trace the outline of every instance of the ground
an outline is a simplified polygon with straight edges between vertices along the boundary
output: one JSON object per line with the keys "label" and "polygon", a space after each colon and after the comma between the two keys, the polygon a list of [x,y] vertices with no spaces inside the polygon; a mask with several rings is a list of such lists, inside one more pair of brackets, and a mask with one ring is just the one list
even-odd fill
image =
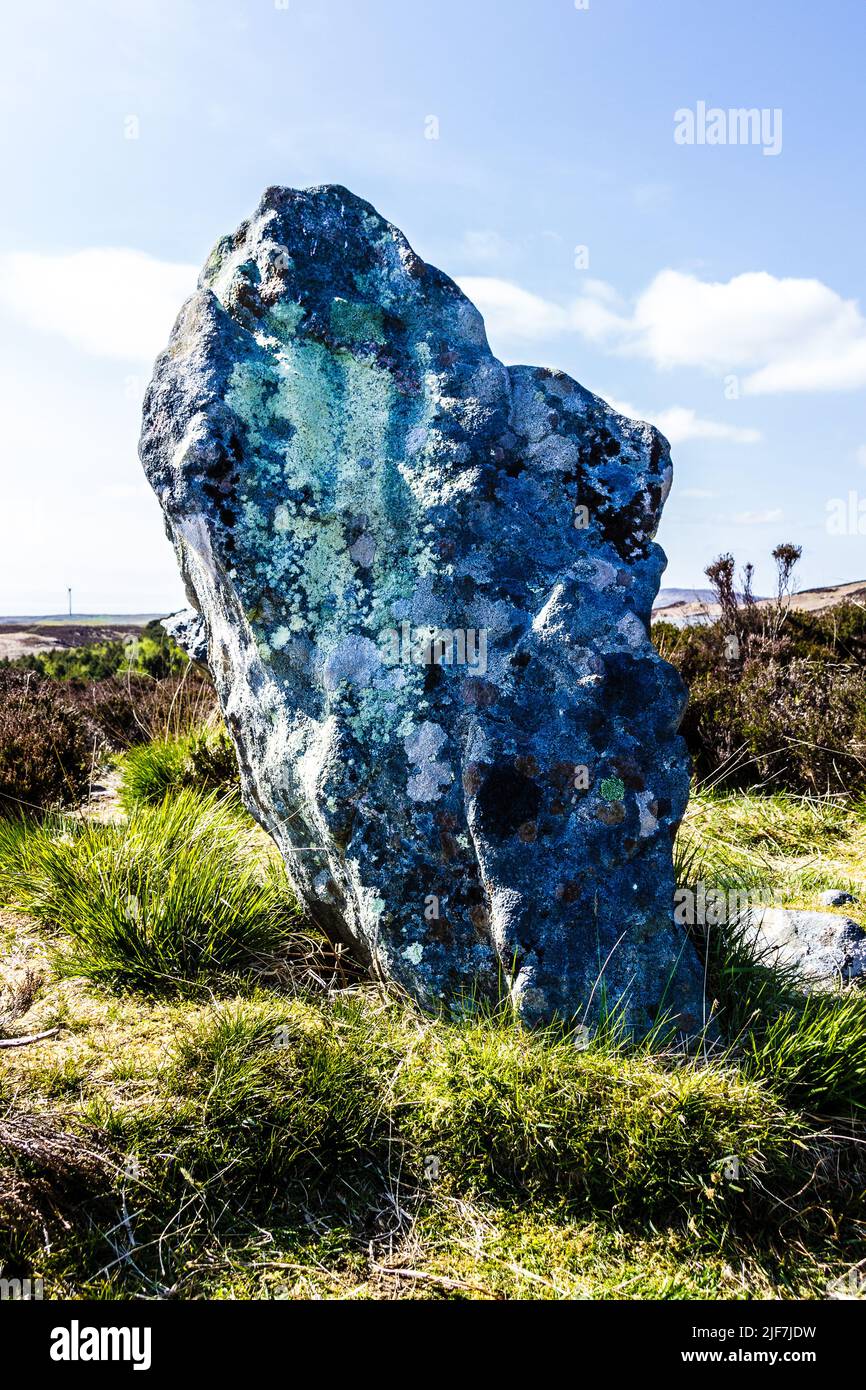
{"label": "ground", "polygon": [[[58,1029],[45,1041],[0,1052],[0,1153],[7,1146],[0,1196],[30,1202],[14,1185],[36,1173],[49,1192],[32,1198],[43,1228],[5,1251],[5,1268],[42,1276],[49,1296],[272,1298],[643,1298],[726,1299],[859,1296],[858,1265],[866,1265],[861,1202],[862,1107],[837,1102],[821,1116],[746,1067],[747,1047],[699,1058],[625,1051],[604,1044],[579,1054],[574,1041],[534,1040],[505,1019],[447,1026],[339,968],[323,943],[311,940],[292,965],[262,958],[243,975],[165,995],[58,973],[58,931],[18,910],[0,913],[0,955],[8,1037]],[[679,857],[719,883],[738,878],[778,886],[787,900],[814,907],[823,887],[845,887],[866,899],[866,816],[862,805],[784,797],[696,796],[680,838]],[[108,779],[90,811],[103,822],[116,818],[116,780]],[[742,1180],[725,1186],[721,1167],[730,1143],[745,1155]],[[56,1134],[73,1134],[86,1157],[65,1158]],[[276,1029],[291,1039],[278,1057],[270,1043]],[[13,1128],[26,1122],[26,1144]]]}

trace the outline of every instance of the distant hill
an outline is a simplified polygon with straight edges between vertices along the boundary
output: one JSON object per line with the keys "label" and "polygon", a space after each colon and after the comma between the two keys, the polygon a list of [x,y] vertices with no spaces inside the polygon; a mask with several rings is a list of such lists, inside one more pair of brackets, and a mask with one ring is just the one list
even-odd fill
{"label": "distant hill", "polygon": [[713,591],[708,589],[661,588],[653,607],[655,609],[669,607],[677,604],[688,603],[705,603],[713,601]]}
{"label": "distant hill", "polygon": [[[714,600],[712,592],[705,590],[661,589],[653,610],[653,618],[657,621],[666,621],[679,625],[715,621],[720,615],[720,607]],[[790,600],[790,606],[796,610],[818,613],[825,612],[845,601],[866,604],[866,579],[833,586],[826,586],[795,593]],[[773,598],[758,598],[755,602],[759,608],[774,603]]]}
{"label": "distant hill", "polygon": [[60,625],[65,626],[93,625],[109,627],[131,627],[146,626],[149,622],[165,617],[164,613],[105,615],[93,614],[66,613],[53,615],[18,615],[0,616],[0,627],[36,627]]}
{"label": "distant hill", "polygon": [[22,616],[0,617],[0,659],[14,659],[49,651],[71,648],[104,642],[133,639],[147,623],[163,614],[136,614],[131,615],[65,615],[30,617]]}

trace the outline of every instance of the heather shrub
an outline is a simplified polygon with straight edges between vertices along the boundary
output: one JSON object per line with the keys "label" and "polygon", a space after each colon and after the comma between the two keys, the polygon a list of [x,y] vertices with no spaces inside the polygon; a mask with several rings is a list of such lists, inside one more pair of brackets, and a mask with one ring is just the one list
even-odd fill
{"label": "heather shrub", "polygon": [[87,792],[94,754],[94,740],[79,709],[55,683],[42,680],[35,673],[0,668],[0,814],[23,808],[41,809],[78,803]]}
{"label": "heather shrub", "polygon": [[188,664],[188,657],[164,630],[158,620],[144,626],[138,635],[97,640],[29,654],[1,663],[18,669],[32,671],[41,676],[58,680],[101,681],[117,675],[143,675],[159,680],[172,676],[182,675]]}
{"label": "heather shrub", "polygon": [[197,667],[187,666],[182,676],[174,676],[158,679],[142,674],[129,673],[90,683],[75,681],[69,683],[69,695],[98,733],[103,744],[116,751],[147,743],[153,739],[182,737],[214,716],[217,709],[216,692],[208,675]]}
{"label": "heather shrub", "polygon": [[737,589],[732,555],[722,555],[707,568],[721,613],[717,621],[680,629],[664,621],[653,626],[653,637],[662,656],[676,666],[689,689],[689,704],[681,727],[699,780],[734,788],[760,786],[808,794],[866,791],[866,609],[849,601],[820,614],[791,608],[791,577],[800,555],[798,546],[778,545],[772,554],[777,566],[777,593],[771,601],[756,601],[751,593],[752,566],[745,566]]}
{"label": "heather shrub", "polygon": [[688,706],[681,730],[691,753],[698,779],[718,778],[732,788],[759,784],[803,793],[866,792],[866,669],[796,659],[787,663],[751,660],[734,673],[707,673],[692,681]]}

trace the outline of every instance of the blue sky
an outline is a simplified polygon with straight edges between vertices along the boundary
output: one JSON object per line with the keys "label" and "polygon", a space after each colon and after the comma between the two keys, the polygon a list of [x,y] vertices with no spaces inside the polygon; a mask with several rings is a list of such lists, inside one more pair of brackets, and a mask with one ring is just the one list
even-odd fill
{"label": "blue sky", "polygon": [[[714,6],[668,0],[442,0],[143,0],[139,3],[51,3],[6,10],[0,91],[4,213],[0,230],[0,400],[3,422],[3,503],[0,515],[0,614],[59,611],[71,583],[77,611],[161,611],[184,601],[174,562],[136,456],[140,402],[154,356],[211,245],[252,210],[265,186],[344,182],[399,225],[419,252],[460,281],[486,314],[492,348],[505,360],[555,364],[623,408],[659,423],[672,441],[676,479],[659,538],[668,554],[667,586],[701,585],[704,565],[723,549],[757,562],[759,590],[770,584],[769,551],[779,539],[803,544],[802,587],[866,576],[866,521],[840,536],[827,531],[828,504],[835,498],[866,499],[866,347],[862,66],[866,43],[866,6],[856,0],[727,0]],[[675,115],[699,104],[781,112],[781,150],[767,155],[760,144],[678,144]]]}

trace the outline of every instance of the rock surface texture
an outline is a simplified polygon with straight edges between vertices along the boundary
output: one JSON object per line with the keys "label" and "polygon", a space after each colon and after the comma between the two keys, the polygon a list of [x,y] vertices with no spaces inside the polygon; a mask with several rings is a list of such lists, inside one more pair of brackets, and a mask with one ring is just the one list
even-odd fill
{"label": "rock surface texture", "polygon": [[140,456],[161,503],[193,606],[202,615],[209,663],[239,758],[246,801],[278,843],[297,891],[326,930],[352,941],[374,971],[401,984],[427,1008],[509,994],[527,1021],[576,1016],[589,1023],[616,1007],[628,1029],[642,1034],[664,1013],[690,1032],[703,1022],[702,976],[696,955],[672,920],[672,838],[688,798],[688,762],[677,728],[685,702],[681,681],[652,648],[647,628],[665,557],[652,540],[671,478],[668,444],[650,425],[623,418],[560,371],[500,364],[488,347],[481,315],[448,277],[419,259],[400,232],[349,191],[331,186],[304,191],[270,188],[251,219],[218,243],[159,360],[146,400]]}
{"label": "rock surface texture", "polygon": [[161,621],[161,625],[166,632],[194,662],[207,664],[208,648],[207,633],[203,617],[195,609],[187,609],[173,614]]}
{"label": "rock surface texture", "polygon": [[803,986],[824,989],[843,986],[866,977],[866,934],[856,921],[836,914],[778,908],[758,908],[750,911],[746,919],[744,938],[764,965],[794,969]]}

